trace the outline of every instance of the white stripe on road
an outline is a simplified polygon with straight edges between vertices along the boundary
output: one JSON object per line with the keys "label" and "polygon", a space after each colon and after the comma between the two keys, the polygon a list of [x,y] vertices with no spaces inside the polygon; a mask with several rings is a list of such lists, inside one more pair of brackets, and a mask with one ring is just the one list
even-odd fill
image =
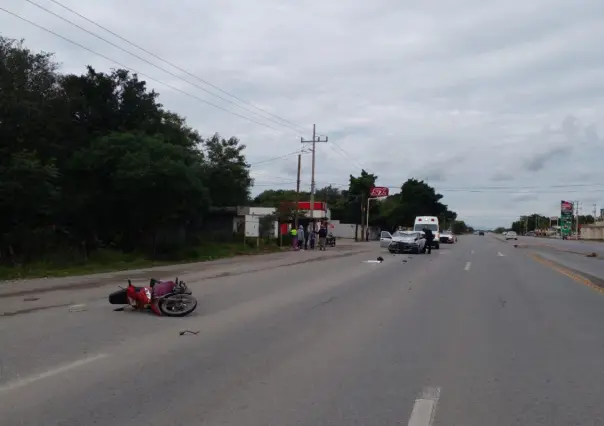
{"label": "white stripe on road", "polygon": [[469,271],[471,267],[471,262],[467,262],[464,269],[465,271]]}
{"label": "white stripe on road", "polygon": [[500,252],[498,252],[497,255],[501,257],[505,257],[505,255]]}
{"label": "white stripe on road", "polygon": [[40,374],[34,375],[5,384],[0,386],[0,394],[4,392],[11,391],[41,380],[57,375],[82,366],[99,360],[108,356],[107,354],[99,354],[91,357],[84,358],[68,364],[52,369]]}
{"label": "white stripe on road", "polygon": [[440,388],[436,387],[425,388],[419,398],[415,400],[412,412],[407,426],[429,426],[433,423],[440,394]]}

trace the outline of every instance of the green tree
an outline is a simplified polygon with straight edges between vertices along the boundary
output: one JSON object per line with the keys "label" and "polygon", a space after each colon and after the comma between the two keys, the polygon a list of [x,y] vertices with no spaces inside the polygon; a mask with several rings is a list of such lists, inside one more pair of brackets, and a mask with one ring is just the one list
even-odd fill
{"label": "green tree", "polygon": [[308,200],[310,196],[308,192],[300,192],[298,197],[295,190],[281,190],[283,189],[275,190],[270,189],[265,191],[264,191],[258,195],[252,200],[252,204],[256,206],[269,207],[279,207],[281,203],[286,202],[295,202],[297,197],[301,201]]}
{"label": "green tree", "polygon": [[170,245],[170,240],[196,240],[210,205],[237,205],[247,202],[252,181],[244,154],[245,147],[237,138],[224,139],[217,135],[205,140],[177,114],[163,108],[156,93],[134,74],[120,69],[104,73],[88,67],[83,74],[60,74],[51,54],[31,52],[20,42],[0,37],[0,199],[0,263],[16,264],[68,252],[89,254],[98,248],[107,247],[124,250],[176,250],[179,244]]}
{"label": "green tree", "polygon": [[402,185],[400,194],[396,194],[384,203],[382,205],[382,219],[389,227],[402,226],[409,227],[413,225],[416,216],[438,216],[443,223],[454,221],[458,215],[454,212],[448,210],[447,206],[439,201],[444,197],[440,194],[436,193],[435,189],[424,182],[411,178]]}
{"label": "green tree", "polygon": [[250,193],[250,189],[253,182],[248,165],[243,154],[245,147],[237,138],[233,137],[227,140],[216,134],[203,142],[204,150],[207,160],[206,168],[208,181],[213,183],[209,188],[211,200],[214,206],[235,206],[247,203]]}
{"label": "green tree", "polygon": [[451,228],[454,234],[458,234],[459,235],[463,234],[468,233],[470,228],[468,227],[464,221],[455,220]]}

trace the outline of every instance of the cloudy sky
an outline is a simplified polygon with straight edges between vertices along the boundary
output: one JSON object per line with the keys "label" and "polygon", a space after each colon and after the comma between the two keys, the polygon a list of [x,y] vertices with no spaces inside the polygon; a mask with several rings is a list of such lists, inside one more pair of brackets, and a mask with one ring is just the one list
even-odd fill
{"label": "cloudy sky", "polygon": [[[312,124],[331,141],[317,148],[317,185],[346,186],[349,174],[356,174],[363,168],[378,175],[378,183],[396,190],[409,177],[423,178],[445,196],[443,201],[469,223],[478,226],[507,225],[518,215],[536,212],[555,216],[561,199],[581,200],[585,214],[604,205],[604,0],[422,0],[314,0],[175,0],[170,2],[153,0],[59,0],[63,4],[182,69],[176,69],[91,24],[50,0],[30,0],[140,56],[132,56],[23,0],[0,0],[0,6],[143,74],[160,94],[163,105],[183,115],[204,135],[238,136],[245,144],[256,182],[255,193],[268,188],[294,188],[297,151],[301,148],[300,137],[311,138]],[[0,35],[24,39],[31,49],[55,52],[64,72],[81,72],[87,63],[102,71],[118,65],[0,11]],[[303,155],[303,182],[309,188],[310,154]]]}

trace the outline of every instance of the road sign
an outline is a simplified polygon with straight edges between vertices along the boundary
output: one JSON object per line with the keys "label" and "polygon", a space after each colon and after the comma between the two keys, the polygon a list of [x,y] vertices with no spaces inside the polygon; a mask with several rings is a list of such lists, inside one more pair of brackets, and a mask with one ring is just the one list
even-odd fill
{"label": "road sign", "polygon": [[383,197],[387,197],[389,194],[389,188],[387,187],[373,187],[371,190],[370,197],[375,198]]}

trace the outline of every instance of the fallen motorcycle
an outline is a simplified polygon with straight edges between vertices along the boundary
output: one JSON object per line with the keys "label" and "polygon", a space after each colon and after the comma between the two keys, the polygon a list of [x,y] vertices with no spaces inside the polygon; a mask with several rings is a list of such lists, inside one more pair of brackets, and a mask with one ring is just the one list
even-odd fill
{"label": "fallen motorcycle", "polygon": [[128,305],[137,310],[144,310],[149,309],[158,315],[162,315],[174,317],[182,317],[190,314],[196,309],[198,302],[184,281],[180,281],[177,277],[174,281],[159,281],[151,278],[149,286],[138,287],[131,284],[131,280],[128,280],[128,287],[109,294],[109,303],[115,305],[127,305],[115,310],[123,310]]}

